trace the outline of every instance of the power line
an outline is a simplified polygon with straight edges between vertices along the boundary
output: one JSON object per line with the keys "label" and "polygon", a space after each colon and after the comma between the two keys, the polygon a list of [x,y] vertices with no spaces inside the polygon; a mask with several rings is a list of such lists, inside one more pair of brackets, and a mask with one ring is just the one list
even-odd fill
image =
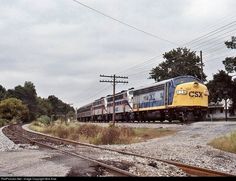
{"label": "power line", "polygon": [[[209,44],[209,40],[205,41],[204,42],[205,45],[203,46],[209,46],[210,45],[214,43],[214,45],[216,44],[214,42],[218,41],[217,40],[213,42],[212,42]],[[147,71],[142,69],[142,71],[134,73],[135,74],[129,74],[129,76],[131,76],[139,74],[143,72],[145,72]],[[230,33],[235,30],[236,29],[229,31],[223,34],[220,35],[225,35],[226,33]],[[151,60],[152,61],[155,60],[153,58],[149,60],[149,64]],[[218,33],[219,33],[223,31],[225,31],[225,29],[217,32]],[[212,36],[211,34],[207,33],[209,37]],[[147,61],[144,61],[146,62],[142,62],[146,64]],[[222,37],[220,38],[225,38],[226,36]],[[217,34],[215,32],[214,30],[214,34]],[[223,42],[219,42],[222,44],[223,44]],[[199,45],[203,43],[198,43]],[[175,57],[173,58],[179,58],[177,57],[179,56]],[[195,47],[197,45],[196,43]],[[141,62],[140,66],[142,64]],[[208,49],[203,49],[206,50]],[[143,67],[146,65],[142,66]],[[233,26],[235,26],[234,24]],[[229,36],[228,34],[227,36]],[[207,42],[208,44],[206,44]]]}
{"label": "power line", "polygon": [[[205,38],[210,36],[214,36],[213,35],[218,33],[226,29],[227,26],[228,28],[232,26],[234,26],[234,24],[236,21],[234,21],[232,22],[208,33],[207,34],[197,38],[193,40],[186,44],[195,44],[205,37]],[[90,9],[91,10],[95,11],[95,12],[100,14],[106,17],[116,21],[124,25],[128,26],[144,33],[148,33],[146,32],[126,23],[123,22],[104,13],[86,5],[76,0],[72,0],[75,2],[85,7]],[[146,64],[150,62],[151,61],[155,60],[158,56],[156,56],[144,62],[139,65],[136,65],[131,67],[127,69],[124,70],[128,70],[136,67],[136,68],[141,65],[145,63]],[[203,42],[205,43],[208,41]],[[142,65],[140,68],[143,67]],[[177,44],[175,43],[174,43],[175,45]],[[148,34],[150,34],[149,32]],[[159,36],[158,38],[160,38]]]}
{"label": "power line", "polygon": [[[197,39],[205,37],[206,39],[206,37],[210,37],[217,34],[218,33],[225,31],[227,29],[224,27],[231,27],[235,26],[235,23],[236,21],[234,21],[230,23],[214,30],[209,33],[205,34],[207,35],[201,35],[203,36],[193,39],[196,40],[197,40],[199,41],[195,42],[192,42],[193,40],[189,42],[185,43],[185,45],[190,44],[188,45],[195,44],[195,47],[202,44],[203,43],[199,42],[203,40],[200,40]],[[161,56],[157,56],[153,57],[141,63],[137,64],[134,66],[132,66],[123,70],[124,71],[119,71],[122,72],[132,69],[137,69],[137,67],[140,67],[141,68],[147,65],[147,62],[149,65],[152,61],[156,61],[156,59],[160,60],[162,60],[157,58],[161,58]],[[209,45],[209,40],[205,41],[204,42],[205,46],[207,46],[206,42],[207,44],[208,42],[208,47],[211,43]],[[225,33],[229,33],[235,30],[235,29],[228,32]],[[222,35],[226,34],[224,33],[225,34],[220,34]],[[143,72],[143,71],[144,70],[140,71]],[[183,44],[182,46],[184,46]],[[178,58],[177,56],[176,58]],[[137,74],[136,72],[135,74]],[[191,42],[193,43],[190,43]],[[197,43],[198,42],[200,43]],[[146,65],[143,65],[144,64]]]}
{"label": "power line", "polygon": [[[229,19],[230,21],[228,22],[231,22],[231,20],[236,20],[235,16],[236,14],[234,13],[230,13],[232,14],[227,14],[229,15],[222,17],[224,18],[219,19],[213,24],[206,26],[202,27],[202,28],[204,31],[200,33],[197,34],[199,35],[195,37],[203,36],[200,34],[207,32],[208,32],[212,29],[213,29],[219,25],[220,23],[220,25],[227,22]],[[181,43],[184,44],[184,43],[185,42]]]}
{"label": "power line", "polygon": [[[200,42],[206,39],[204,38],[208,38],[214,35],[216,35],[234,26],[236,21],[232,21],[234,22],[229,23],[206,34],[192,40],[192,41],[185,43],[189,45],[191,45],[192,44],[198,47],[199,46],[202,44],[204,44],[204,46],[211,46],[212,42],[208,40],[203,42]],[[144,62],[140,63],[128,68],[121,71],[119,72],[125,72],[123,71],[128,70],[132,69],[135,70],[140,69],[149,64],[150,66],[155,63],[156,59],[161,58],[161,54],[160,56],[156,56],[149,59]],[[142,68],[142,71],[134,73],[135,74],[129,74],[129,76],[131,76],[140,75],[145,73],[146,74],[148,70],[143,70]],[[209,48],[203,50],[212,50],[213,47]],[[207,55],[210,53],[205,53],[203,54]],[[220,34],[222,35],[226,34],[225,32],[224,34]],[[212,60],[216,60],[215,58]],[[177,58],[179,57],[174,57]],[[215,43],[214,45],[216,45]],[[215,46],[214,48],[216,48]]]}
{"label": "power line", "polygon": [[152,33],[150,33],[134,26],[124,22],[120,20],[109,15],[102,12],[87,5],[76,0],[72,0],[75,2],[78,4],[79,4],[99,14],[115,21],[119,23],[135,30],[143,33],[150,36],[158,39],[169,43],[175,45],[179,46],[178,45],[177,43],[176,45],[176,43],[163,38]]}
{"label": "power line", "polygon": [[213,33],[214,34],[219,31],[221,30],[222,31],[221,29],[225,30],[227,26],[228,27],[231,27],[235,25],[236,21],[234,21],[230,23],[220,27],[221,28],[218,28],[206,34],[192,40],[184,44],[187,45],[191,43],[192,44],[200,41],[200,40],[204,38],[209,37],[209,35]]}
{"label": "power line", "polygon": [[[82,102],[86,100],[89,100],[94,98],[98,95],[106,90],[107,90],[111,87],[110,86],[106,86],[104,87],[94,94],[92,96],[89,92],[88,94],[89,98],[87,97],[86,96],[81,99],[78,100],[81,102]],[[94,90],[93,91],[94,93]]]}
{"label": "power line", "polygon": [[128,81],[121,81],[119,80],[119,81],[115,79],[127,79],[129,78],[125,76],[118,76],[114,74],[114,75],[109,76],[107,75],[100,75],[100,77],[112,78],[111,79],[113,80],[100,80],[100,82],[112,83],[113,85],[113,118],[112,116],[113,126],[115,123],[115,90],[116,84],[121,83],[128,83]]}
{"label": "power line", "polygon": [[201,43],[197,44],[191,48],[195,48],[197,49],[201,46],[208,46],[206,45],[210,42],[211,43],[213,43],[229,36],[230,36],[230,34],[235,32],[236,31],[236,27],[235,29],[225,32],[216,36],[211,38],[212,39],[208,39],[204,41]]}

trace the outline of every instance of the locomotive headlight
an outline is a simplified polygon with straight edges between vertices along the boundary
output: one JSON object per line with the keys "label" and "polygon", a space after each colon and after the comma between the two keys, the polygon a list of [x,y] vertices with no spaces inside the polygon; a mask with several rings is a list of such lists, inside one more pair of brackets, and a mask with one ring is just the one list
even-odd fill
{"label": "locomotive headlight", "polygon": [[177,90],[176,93],[178,95],[186,95],[187,93],[187,91],[185,90]]}

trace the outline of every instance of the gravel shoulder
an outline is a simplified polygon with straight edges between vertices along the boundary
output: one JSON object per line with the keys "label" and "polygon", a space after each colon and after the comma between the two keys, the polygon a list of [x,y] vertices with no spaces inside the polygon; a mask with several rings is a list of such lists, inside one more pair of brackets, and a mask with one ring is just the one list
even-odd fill
{"label": "gravel shoulder", "polygon": [[22,149],[23,150],[15,151],[10,151],[0,152],[0,167],[1,173],[0,171],[1,176],[64,176],[69,172],[70,168],[62,164],[57,164],[51,161],[46,160],[46,158],[50,158],[55,156],[56,153],[50,152],[49,151]]}
{"label": "gravel shoulder", "polygon": [[[145,142],[137,143],[126,145],[104,145],[104,147],[112,148],[124,151],[132,152],[143,155],[163,159],[177,161],[195,166],[206,168],[229,173],[236,175],[236,154],[231,153],[219,150],[212,147],[207,144],[215,138],[223,136],[232,132],[236,130],[236,122],[223,122],[198,122],[190,124],[170,124],[166,123],[162,124],[154,123],[115,123],[119,126],[129,127],[162,128],[167,128],[177,130],[179,131],[176,134],[164,137],[152,139]],[[97,124],[105,127],[110,125],[107,123],[88,123],[91,124]],[[118,160],[115,158],[109,158],[112,160]],[[125,161],[125,157],[124,159],[118,159],[121,161]],[[164,172],[168,169],[164,169],[163,172]]]}
{"label": "gravel shoulder", "polygon": [[[173,160],[178,161],[196,166],[203,167],[219,171],[230,173],[236,175],[236,154],[231,153],[215,149],[207,144],[213,139],[228,134],[236,130],[236,122],[198,122],[187,125],[183,125],[175,124],[170,125],[147,124],[139,125],[137,126],[147,127],[158,128],[163,127],[168,128],[175,128],[179,130],[175,135],[159,138],[153,139],[145,142],[132,144],[128,145],[110,145],[105,147],[113,148],[121,150],[134,152],[140,154],[153,157],[169,160]],[[131,124],[132,127],[136,126]]]}
{"label": "gravel shoulder", "polygon": [[[236,175],[236,154],[230,153],[213,148],[207,144],[213,139],[230,133],[236,130],[236,122],[196,122],[198,123],[187,124],[157,124],[151,123],[147,124],[143,123],[136,124],[122,123],[117,123],[118,126],[156,128],[166,128],[178,130],[176,134],[160,138],[151,139],[145,142],[126,145],[103,145],[106,147],[113,148],[162,159],[178,161],[196,166],[203,167]],[[29,147],[27,148],[16,145],[3,135],[0,129],[0,176],[65,176],[70,171],[73,160],[67,158],[63,158],[60,154],[50,151],[39,150]],[[159,176],[163,176],[167,174],[170,176],[181,175],[182,173],[175,169],[175,173],[165,173],[171,169],[168,168],[170,167],[157,162],[157,167],[161,168]],[[141,170],[142,164],[140,159],[133,169],[136,170]],[[130,161],[128,158],[120,157],[120,161]],[[148,167],[146,170],[156,173],[156,170],[151,170],[152,167]],[[108,123],[96,123],[103,126],[108,126]],[[99,155],[100,159],[105,159],[105,155]],[[109,160],[117,160],[117,158],[112,158]],[[78,163],[74,161],[74,166]]]}
{"label": "gravel shoulder", "polygon": [[44,160],[46,159],[44,158],[49,158],[53,157],[58,153],[55,153],[51,151],[38,150],[38,147],[27,145],[14,144],[14,143],[5,136],[2,132],[2,128],[0,128],[0,176],[64,176],[69,172],[70,168],[70,167],[67,166],[62,164],[57,164],[51,161]]}

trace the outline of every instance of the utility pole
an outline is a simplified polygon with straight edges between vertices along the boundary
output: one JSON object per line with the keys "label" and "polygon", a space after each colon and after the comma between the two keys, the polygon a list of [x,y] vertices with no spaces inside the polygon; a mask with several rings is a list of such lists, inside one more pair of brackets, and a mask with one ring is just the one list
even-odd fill
{"label": "utility pole", "polygon": [[75,107],[75,121],[77,121],[77,107]]}
{"label": "utility pole", "polygon": [[226,123],[228,119],[227,114],[228,113],[227,108],[227,98],[225,98],[225,117]]}
{"label": "utility pole", "polygon": [[104,75],[100,75],[100,77],[105,77],[113,79],[111,80],[100,80],[100,82],[113,83],[113,115],[112,120],[114,126],[115,124],[115,85],[119,83],[128,83],[128,81],[123,81],[115,80],[119,78],[122,79],[128,79],[128,77],[122,76],[116,76],[115,74],[110,76]]}
{"label": "utility pole", "polygon": [[201,72],[201,80],[203,83],[203,64],[202,51],[200,51],[200,58],[201,64],[200,62]]}
{"label": "utility pole", "polygon": [[223,91],[225,103],[225,119],[227,123],[228,117],[227,116],[228,112],[227,108],[228,110],[227,103],[228,95],[228,91],[226,90],[227,91]]}

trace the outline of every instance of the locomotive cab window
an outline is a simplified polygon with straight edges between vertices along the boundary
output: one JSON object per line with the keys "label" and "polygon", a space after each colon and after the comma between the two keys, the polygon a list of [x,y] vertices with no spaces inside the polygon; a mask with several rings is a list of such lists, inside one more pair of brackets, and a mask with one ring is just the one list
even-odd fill
{"label": "locomotive cab window", "polygon": [[175,86],[185,83],[190,82],[197,82],[201,83],[202,82],[198,79],[194,77],[177,77],[179,78],[175,78],[174,81]]}

